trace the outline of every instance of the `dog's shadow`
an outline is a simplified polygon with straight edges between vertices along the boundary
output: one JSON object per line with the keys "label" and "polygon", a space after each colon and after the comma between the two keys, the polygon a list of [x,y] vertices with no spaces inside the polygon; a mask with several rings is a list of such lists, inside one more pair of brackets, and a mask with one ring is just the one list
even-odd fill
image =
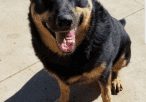
{"label": "dog's shadow", "polygon": [[[41,70],[41,71],[34,75],[20,90],[11,97],[4,102],[53,102],[58,98],[59,98],[61,91],[60,93],[60,89],[57,80],[48,74],[45,70]],[[93,81],[89,83],[76,84],[72,85],[71,88],[70,101],[73,102],[91,102],[97,98],[100,94],[100,88],[98,83],[94,81]]]}

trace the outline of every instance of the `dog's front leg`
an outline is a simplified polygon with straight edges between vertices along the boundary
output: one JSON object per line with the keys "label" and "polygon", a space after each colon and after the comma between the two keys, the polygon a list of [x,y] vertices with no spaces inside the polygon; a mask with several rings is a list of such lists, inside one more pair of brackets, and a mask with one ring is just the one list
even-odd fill
{"label": "dog's front leg", "polygon": [[101,95],[103,102],[111,102],[111,72],[108,73],[110,73],[108,78],[107,78],[106,82],[102,80],[100,80],[98,81],[101,89]]}
{"label": "dog's front leg", "polygon": [[61,93],[60,98],[55,101],[56,102],[69,102],[70,91],[70,87],[71,86],[67,85],[60,80],[58,80],[58,81],[60,88]]}

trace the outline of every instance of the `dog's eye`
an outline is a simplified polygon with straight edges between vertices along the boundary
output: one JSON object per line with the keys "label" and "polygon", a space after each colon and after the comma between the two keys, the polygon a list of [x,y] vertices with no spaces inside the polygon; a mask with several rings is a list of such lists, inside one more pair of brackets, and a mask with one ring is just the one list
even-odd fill
{"label": "dog's eye", "polygon": [[44,0],[44,2],[43,2],[46,9],[50,11],[52,11],[54,3],[52,0]]}
{"label": "dog's eye", "polygon": [[76,0],[76,5],[80,7],[87,7],[88,5],[88,0]]}
{"label": "dog's eye", "polygon": [[35,4],[35,11],[40,14],[48,10],[51,11],[53,8],[53,4],[52,0],[33,0],[33,1]]}

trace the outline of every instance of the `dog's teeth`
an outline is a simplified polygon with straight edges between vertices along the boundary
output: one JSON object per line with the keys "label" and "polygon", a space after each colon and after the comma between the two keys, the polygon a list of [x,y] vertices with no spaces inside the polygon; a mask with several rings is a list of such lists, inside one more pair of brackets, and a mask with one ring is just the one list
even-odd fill
{"label": "dog's teeth", "polygon": [[77,29],[77,27],[73,29],[76,31]]}
{"label": "dog's teeth", "polygon": [[66,39],[65,40],[64,38],[63,43],[66,44]]}
{"label": "dog's teeth", "polygon": [[77,27],[74,29],[77,30]]}
{"label": "dog's teeth", "polygon": [[67,40],[72,39],[71,37],[66,37]]}

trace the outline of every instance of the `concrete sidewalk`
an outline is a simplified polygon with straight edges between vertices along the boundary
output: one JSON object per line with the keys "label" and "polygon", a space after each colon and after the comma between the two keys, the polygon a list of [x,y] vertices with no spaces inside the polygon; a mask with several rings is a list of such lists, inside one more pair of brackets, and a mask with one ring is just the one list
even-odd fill
{"label": "concrete sidewalk", "polygon": [[[27,17],[29,4],[29,0],[0,0],[0,48],[0,102],[52,102],[58,98],[60,94],[59,87],[57,81],[44,71],[41,63],[34,54],[34,52],[31,43],[31,38],[28,23]],[[131,62],[128,67],[121,70],[120,75],[123,85],[124,90],[117,95],[112,97],[112,102],[145,102],[146,98],[146,86],[145,88],[146,82],[146,48],[144,30],[145,30],[144,26],[145,16],[144,8],[145,8],[144,0],[100,0],[104,7],[110,12],[112,16],[118,19],[125,18],[127,23],[125,28],[127,32],[130,36],[132,41],[132,55]],[[86,85],[84,84],[77,84],[72,86],[71,96],[70,98],[76,102],[90,102],[94,100],[94,102],[102,102],[100,94],[100,90],[97,88],[98,84],[94,85],[90,83]],[[87,87],[92,85],[92,88]]]}

